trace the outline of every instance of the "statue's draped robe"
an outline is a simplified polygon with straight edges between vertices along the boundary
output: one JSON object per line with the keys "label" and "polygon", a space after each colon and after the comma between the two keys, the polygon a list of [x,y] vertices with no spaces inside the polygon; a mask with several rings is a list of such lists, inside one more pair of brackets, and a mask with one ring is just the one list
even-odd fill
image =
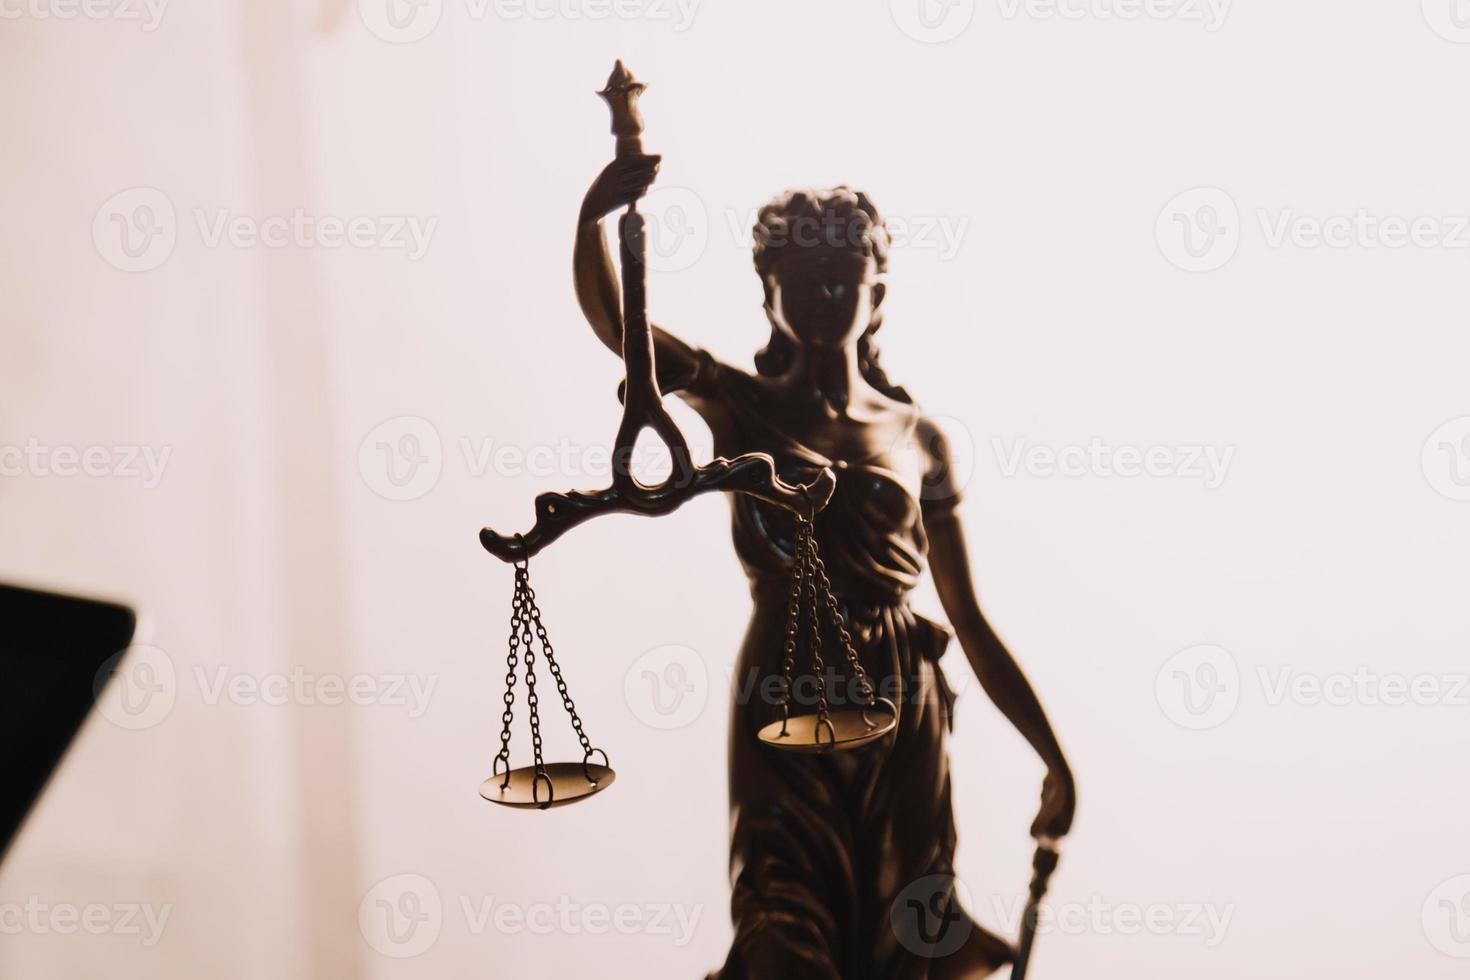
{"label": "statue's draped robe", "polygon": [[[953,696],[937,663],[950,637],[946,629],[913,613],[906,600],[923,570],[927,546],[923,520],[957,504],[958,493],[916,434],[920,412],[908,405],[892,448],[863,460],[829,460],[794,442],[762,417],[753,379],[703,354],[696,379],[681,393],[713,420],[718,455],[763,451],[774,456],[780,476],[789,483],[806,483],[824,466],[833,465],[838,483],[831,503],[815,520],[815,536],[860,659],[879,692],[900,704],[897,731],[867,747],[824,755],[794,754],[764,746],[755,733],[780,715],[763,680],[780,673],[790,591],[794,522],[790,515],[745,496],[733,497],[735,547],[751,581],[755,611],[738,659],[730,741],[731,866],[735,939],[719,980],[933,980],[984,977],[1009,958],[1009,946],[971,921],[952,891],[955,832],[945,738],[952,718]],[[850,675],[834,632],[824,624],[823,659],[837,671],[839,696],[847,696]],[[798,656],[796,674],[810,668],[804,653]]]}

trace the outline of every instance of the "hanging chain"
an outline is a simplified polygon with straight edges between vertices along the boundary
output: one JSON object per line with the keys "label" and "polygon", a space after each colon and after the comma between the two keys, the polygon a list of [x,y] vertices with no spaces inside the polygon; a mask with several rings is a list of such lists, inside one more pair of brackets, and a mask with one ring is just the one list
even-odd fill
{"label": "hanging chain", "polygon": [[518,568],[514,593],[507,660],[506,689],[503,695],[502,729],[500,739],[500,748],[495,760],[495,768],[502,764],[505,768],[503,788],[509,785],[511,727],[513,719],[514,689],[518,664],[518,654],[524,604],[520,573]]}
{"label": "hanging chain", "polygon": [[782,710],[783,734],[789,715],[796,653],[799,643],[799,630],[802,618],[802,596],[806,575],[806,555],[812,524],[806,517],[799,515],[793,553],[793,570],[791,591],[789,597],[786,635],[783,649],[782,676],[779,704]]}
{"label": "hanging chain", "polygon": [[875,692],[864,668],[858,659],[852,639],[830,584],[824,563],[813,542],[811,553],[812,572],[816,580],[817,588],[825,600],[830,619],[835,629],[856,683],[859,695],[867,706],[871,707],[876,703]]}
{"label": "hanging chain", "polygon": [[535,601],[535,592],[528,587],[528,605],[530,614],[549,669],[554,679],[565,709],[569,715],[575,732],[584,752],[584,761],[593,751],[593,747],[585,731],[555,657],[553,649],[542,621],[540,610]]}
{"label": "hanging chain", "polygon": [[525,650],[526,697],[532,738],[535,772],[544,775],[543,748],[539,718],[539,699],[536,691],[535,660],[531,616],[536,607],[534,593],[529,584],[528,569],[524,566],[517,566],[517,589],[521,592],[524,609],[522,620],[522,640]]}
{"label": "hanging chain", "polygon": [[807,523],[805,533],[807,546],[805,552],[805,599],[809,617],[812,670],[817,682],[818,711],[817,716],[818,729],[831,727],[829,718],[824,661],[822,655],[821,625],[817,605],[817,588],[815,575],[817,567],[817,545],[811,523]]}
{"label": "hanging chain", "polygon": [[834,593],[815,539],[813,522],[804,515],[798,515],[794,547],[792,583],[787,613],[787,626],[783,654],[779,705],[782,711],[783,733],[789,715],[796,655],[801,643],[802,626],[807,625],[813,672],[818,680],[818,728],[830,720],[822,651],[820,604],[824,606],[851,671],[860,700],[869,708],[876,704],[875,690],[857,655],[851,635]]}
{"label": "hanging chain", "polygon": [[557,660],[536,599],[536,594],[529,581],[528,562],[516,562],[510,636],[508,643],[506,689],[503,698],[502,727],[499,751],[494,762],[497,772],[503,764],[505,771],[501,786],[508,787],[510,780],[510,741],[518,666],[523,666],[526,684],[526,702],[532,739],[534,773],[539,779],[551,785],[544,762],[535,667],[538,642],[583,751],[583,770],[590,782],[594,780],[588,767],[593,754],[601,754],[606,765],[606,753],[594,748],[585,730]]}

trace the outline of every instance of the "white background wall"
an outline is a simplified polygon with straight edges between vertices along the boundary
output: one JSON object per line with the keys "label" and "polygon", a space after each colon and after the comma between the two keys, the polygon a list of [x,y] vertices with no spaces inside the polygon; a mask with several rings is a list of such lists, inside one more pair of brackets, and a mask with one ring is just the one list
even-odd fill
{"label": "white background wall", "polygon": [[[478,527],[522,528],[535,492],[602,485],[596,453],[613,434],[619,367],[582,325],[569,284],[571,232],[582,192],[613,150],[597,90],[616,56],[648,83],[646,144],[666,158],[651,210],[664,243],[650,291],[655,320],[741,365],[766,337],[747,249],[750,211],[785,186],[851,182],[911,230],[892,258],[884,363],[948,427],[971,471],[964,508],[985,607],[1040,689],[1078,773],[1081,807],[1051,898],[1061,919],[1040,941],[1036,975],[1459,977],[1470,948],[1466,689],[1470,450],[1464,288],[1470,252],[1462,112],[1470,45],[1445,4],[1155,4],[958,2],[929,6],[733,2],[522,5],[430,0],[390,27],[381,0],[319,8],[271,2],[168,4],[154,30],[116,17],[60,19],[61,0],[0,0],[0,337],[0,446],[169,452],[162,479],[73,475],[27,461],[0,478],[0,577],[132,600],[166,674],[153,725],[133,730],[96,715],[0,875],[0,906],[47,910],[0,943],[5,976],[692,977],[719,964],[727,945],[724,679],[749,609],[720,500],[702,499],[667,520],[607,519],[579,529],[534,564],[534,580],[588,729],[618,767],[617,786],[590,804],[536,815],[495,810],[475,795],[495,750],[510,576],[475,541]],[[962,878],[983,922],[1011,932],[1041,767],[970,683],[953,742]],[[421,258],[392,247],[210,243],[220,213],[249,225],[299,210],[314,219],[409,219],[432,232]],[[1010,454],[1086,446],[1164,448],[1164,475],[1051,474]],[[92,903],[170,909],[163,936],[62,934],[50,913]],[[221,676],[243,685],[296,675],[372,684],[372,704],[212,694]],[[675,717],[658,714],[643,676],[674,659],[695,683]],[[144,202],[165,231],[128,271],[113,216],[142,220]],[[410,892],[430,918],[390,935],[380,898],[401,911]],[[597,935],[597,910],[637,907],[641,929]],[[1191,446],[1229,460],[1214,481],[1188,471]],[[1421,219],[1421,243],[1392,248],[1394,222]],[[1311,243],[1313,221],[1348,230],[1339,247]],[[536,449],[573,461],[529,474],[523,457]],[[423,466],[382,454],[418,434]],[[514,927],[547,906],[571,928]],[[547,697],[550,746],[574,745]],[[1395,704],[1395,684],[1418,681],[1421,703]],[[957,651],[945,663],[957,686],[969,679]],[[1388,226],[1333,224],[1362,211]]]}

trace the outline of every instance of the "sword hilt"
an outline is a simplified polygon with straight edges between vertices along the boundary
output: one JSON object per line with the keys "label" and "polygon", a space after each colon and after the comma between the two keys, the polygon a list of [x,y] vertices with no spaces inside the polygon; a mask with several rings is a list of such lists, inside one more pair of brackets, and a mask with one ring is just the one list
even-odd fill
{"label": "sword hilt", "polygon": [[1059,863],[1059,854],[1056,840],[1044,837],[1039,839],[1032,861],[1033,873],[1028,890],[1028,897],[1021,924],[1021,931],[1010,980],[1025,980],[1028,969],[1040,911],[1041,902],[1047,890],[1049,882]]}

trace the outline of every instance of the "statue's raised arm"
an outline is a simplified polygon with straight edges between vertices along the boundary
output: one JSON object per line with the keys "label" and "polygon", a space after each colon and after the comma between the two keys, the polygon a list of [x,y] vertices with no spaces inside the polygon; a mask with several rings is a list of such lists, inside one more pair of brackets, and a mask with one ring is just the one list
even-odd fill
{"label": "statue's raised arm", "polygon": [[[598,253],[583,249],[580,230],[576,277],[579,300],[598,337],[623,355],[626,372],[623,414],[614,445],[612,485],[602,491],[541,494],[536,501],[536,524],[524,534],[502,535],[487,527],[479,535],[485,549],[507,562],[523,561],[579,523],[603,513],[618,512],[657,515],[671,512],[692,497],[713,490],[744,493],[808,517],[825,506],[835,487],[835,476],[826,469],[806,486],[793,486],[777,478],[771,456],[755,452],[695,467],[686,441],[664,407],[656,369],[656,355],[672,361],[675,373],[693,360],[688,347],[661,333],[658,345],[647,318],[645,222],[635,203],[652,177],[658,158],[644,155],[641,140],[643,121],[636,102],[644,88],[619,61],[601,93],[612,113],[612,131],[617,139],[616,156],[606,188],[601,177],[588,196],[595,205],[627,206],[619,222],[621,277],[621,310],[598,218],[594,219]],[[673,464],[670,476],[658,485],[642,485],[630,471],[636,439],[645,428],[652,428],[669,448]]]}

